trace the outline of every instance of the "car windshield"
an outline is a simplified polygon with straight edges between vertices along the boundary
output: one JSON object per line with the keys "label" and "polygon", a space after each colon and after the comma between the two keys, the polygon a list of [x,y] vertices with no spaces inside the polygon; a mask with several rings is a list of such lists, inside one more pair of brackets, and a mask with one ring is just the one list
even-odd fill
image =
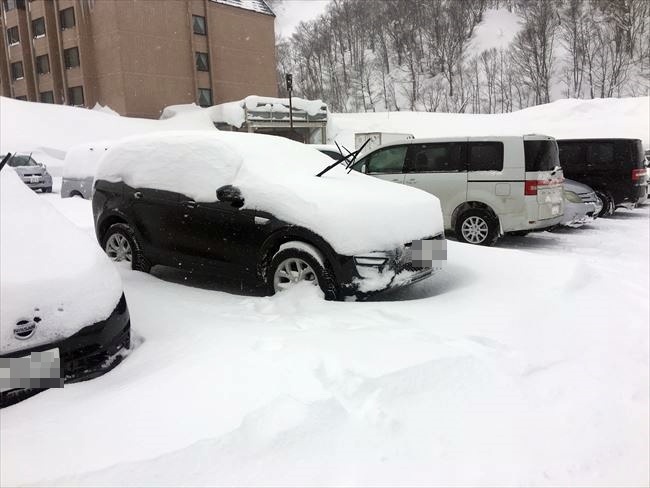
{"label": "car windshield", "polygon": [[33,166],[39,165],[29,156],[13,156],[7,164],[12,167]]}
{"label": "car windshield", "polygon": [[556,167],[560,166],[557,143],[553,140],[530,140],[524,141],[525,159],[525,168],[526,172],[545,171],[551,171]]}

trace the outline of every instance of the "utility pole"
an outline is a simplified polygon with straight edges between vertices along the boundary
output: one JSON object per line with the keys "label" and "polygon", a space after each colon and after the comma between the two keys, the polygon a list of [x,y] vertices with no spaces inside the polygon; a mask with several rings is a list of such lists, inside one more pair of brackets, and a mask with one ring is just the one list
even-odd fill
{"label": "utility pole", "polygon": [[286,87],[289,94],[289,99],[290,119],[290,126],[293,131],[293,124],[292,103],[292,74],[287,74],[285,75],[286,79]]}

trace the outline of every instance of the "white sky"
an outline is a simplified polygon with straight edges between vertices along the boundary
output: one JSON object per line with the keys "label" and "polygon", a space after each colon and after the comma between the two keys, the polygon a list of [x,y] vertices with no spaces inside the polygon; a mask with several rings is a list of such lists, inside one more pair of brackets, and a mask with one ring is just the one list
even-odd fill
{"label": "white sky", "polygon": [[275,28],[276,33],[284,37],[289,37],[294,31],[298,24],[302,21],[310,20],[316,17],[322,13],[330,0],[284,0],[281,4],[273,9],[276,15]]}

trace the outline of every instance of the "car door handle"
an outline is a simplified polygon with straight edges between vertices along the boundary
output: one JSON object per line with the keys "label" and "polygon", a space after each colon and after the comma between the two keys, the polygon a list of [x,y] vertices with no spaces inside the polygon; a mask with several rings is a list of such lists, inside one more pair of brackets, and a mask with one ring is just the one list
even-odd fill
{"label": "car door handle", "polygon": [[393,182],[401,182],[401,179],[395,178],[394,178],[389,181]]}
{"label": "car door handle", "polygon": [[133,196],[134,196],[135,199],[141,199],[143,198],[143,194],[142,193],[138,191],[139,192],[135,192]]}
{"label": "car door handle", "polygon": [[183,204],[186,208],[192,209],[196,208],[197,204],[195,201],[184,201]]}
{"label": "car door handle", "polygon": [[407,182],[405,183],[409,184],[413,184],[417,183],[417,180],[415,178],[411,178],[405,181]]}

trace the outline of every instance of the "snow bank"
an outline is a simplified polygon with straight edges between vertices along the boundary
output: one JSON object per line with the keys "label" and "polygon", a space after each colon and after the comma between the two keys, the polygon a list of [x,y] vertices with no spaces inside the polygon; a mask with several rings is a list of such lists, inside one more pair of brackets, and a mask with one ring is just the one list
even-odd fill
{"label": "snow bank", "polygon": [[650,97],[637,97],[631,98],[582,100],[578,99],[566,99],[505,114],[457,114],[401,111],[397,112],[351,114],[330,114],[328,121],[328,137],[349,147],[354,145],[354,133],[379,131],[388,132],[409,132],[418,137],[451,137],[505,135],[519,135],[529,133],[542,133],[556,138],[587,137],[621,137],[642,139],[645,148],[650,148]]}
{"label": "snow bank", "polygon": [[166,130],[203,129],[214,129],[214,125],[204,112],[180,114],[168,120],[152,120],[118,116],[101,111],[60,105],[29,102],[0,97],[0,153],[20,151],[29,152],[44,147],[64,154],[72,146],[99,140],[119,139],[131,135]]}
{"label": "snow bank", "polygon": [[64,160],[63,177],[68,178],[81,178],[94,177],[98,164],[101,158],[110,146],[111,141],[100,141],[76,146],[69,149]]}
{"label": "snow bank", "polygon": [[[52,207],[27,188],[10,167],[5,167],[0,174],[0,227],[0,261],[2,265],[0,277],[0,353],[38,346],[70,335],[82,328],[106,317],[112,312],[122,293],[121,281],[115,268],[93,240]],[[17,340],[12,331],[19,320],[31,320],[35,317],[41,318],[33,337],[28,340]]]}
{"label": "snow bank", "polygon": [[152,134],[125,139],[110,149],[100,163],[96,178],[111,181],[122,181],[133,187],[146,187],[178,192],[200,202],[216,202],[216,189],[229,183],[240,188],[245,200],[245,208],[265,210],[290,223],[306,227],[320,234],[340,253],[349,255],[376,250],[391,249],[410,241],[437,234],[442,231],[440,204],[437,198],[425,192],[404,186],[393,184],[355,172],[347,173],[341,165],[320,178],[314,176],[333,162],[330,158],[306,145],[280,137],[242,133],[197,131]]}

